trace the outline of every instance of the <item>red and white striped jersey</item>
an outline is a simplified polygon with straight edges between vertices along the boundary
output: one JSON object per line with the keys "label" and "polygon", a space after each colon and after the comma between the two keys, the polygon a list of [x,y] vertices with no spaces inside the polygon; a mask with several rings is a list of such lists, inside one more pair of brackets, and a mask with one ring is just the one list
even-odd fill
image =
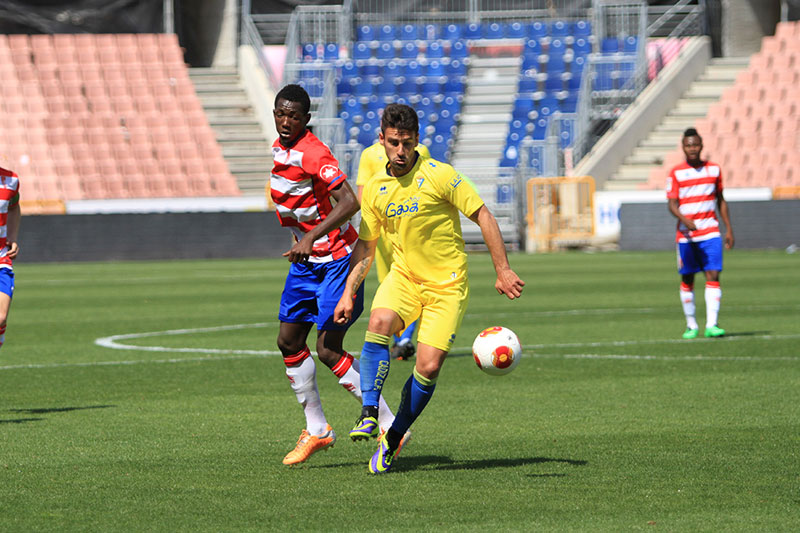
{"label": "red and white striped jersey", "polygon": [[720,236],[718,220],[716,214],[718,195],[723,189],[721,169],[719,165],[706,160],[702,166],[695,168],[685,162],[675,166],[670,172],[666,189],[668,199],[678,199],[680,213],[693,221],[698,229],[690,231],[678,220],[675,242],[697,242]]}
{"label": "red and white striped jersey", "polygon": [[[283,147],[277,139],[272,146],[274,162],[270,181],[271,197],[276,207],[279,220],[282,226],[290,228],[298,240],[320,223],[328,216],[333,208],[330,191],[342,184],[347,178],[329,148],[308,130],[289,148]],[[340,259],[351,252],[358,237],[356,229],[348,221],[339,227],[315,241],[309,261],[319,263]]]}
{"label": "red and white striped jersey", "polygon": [[12,171],[0,167],[0,268],[11,268],[12,264],[12,260],[7,257],[8,248],[7,245],[7,228],[8,210],[19,202],[19,180],[17,174]]}

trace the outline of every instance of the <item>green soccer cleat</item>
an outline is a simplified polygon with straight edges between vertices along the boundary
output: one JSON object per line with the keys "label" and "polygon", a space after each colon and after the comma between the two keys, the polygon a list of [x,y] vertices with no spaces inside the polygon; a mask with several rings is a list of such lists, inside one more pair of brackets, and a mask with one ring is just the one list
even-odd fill
{"label": "green soccer cleat", "polygon": [[725,330],[718,327],[718,326],[714,325],[705,329],[704,336],[708,338],[715,338],[724,336],[726,334]]}
{"label": "green soccer cleat", "polygon": [[687,328],[685,332],[682,335],[683,339],[693,339],[698,337],[699,331],[697,328],[691,329],[692,328]]}
{"label": "green soccer cleat", "polygon": [[380,430],[377,419],[374,417],[361,415],[357,421],[353,429],[349,432],[350,438],[354,441],[363,440],[367,440],[371,438],[377,438]]}

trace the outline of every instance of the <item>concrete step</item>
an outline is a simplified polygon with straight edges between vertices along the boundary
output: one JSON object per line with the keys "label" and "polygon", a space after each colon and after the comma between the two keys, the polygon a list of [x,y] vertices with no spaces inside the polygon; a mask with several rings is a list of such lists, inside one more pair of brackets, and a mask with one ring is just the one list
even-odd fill
{"label": "concrete step", "polygon": [[635,180],[611,179],[606,182],[604,189],[611,191],[624,191],[637,190],[647,182],[647,179]]}
{"label": "concrete step", "polygon": [[633,154],[624,160],[623,165],[656,166],[661,165],[663,162],[665,154],[663,152],[637,149]]}
{"label": "concrete step", "polygon": [[613,177],[618,180],[627,180],[631,181],[640,180],[646,181],[649,177],[650,172],[656,165],[627,165],[627,164],[620,167]]}

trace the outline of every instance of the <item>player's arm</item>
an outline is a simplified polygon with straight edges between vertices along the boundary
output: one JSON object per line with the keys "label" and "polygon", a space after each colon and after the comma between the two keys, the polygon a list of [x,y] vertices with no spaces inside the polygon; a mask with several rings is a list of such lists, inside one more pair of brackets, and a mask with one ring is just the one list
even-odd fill
{"label": "player's arm", "polygon": [[355,248],[351,255],[348,276],[340,299],[335,308],[333,317],[336,323],[343,324],[349,322],[352,316],[353,307],[353,301],[359,288],[364,281],[374,259],[377,242],[377,239],[369,241],[358,239]]}
{"label": "player's arm", "polygon": [[510,267],[508,260],[504,242],[498,223],[488,208],[484,204],[474,213],[469,218],[479,226],[484,240],[489,250],[497,276],[495,287],[500,294],[504,294],[510,299],[520,298],[525,284]]}
{"label": "player's arm", "polygon": [[18,254],[19,250],[18,241],[18,237],[21,221],[21,209],[18,201],[9,207],[7,214],[7,245],[8,249],[7,254],[7,258],[14,259]]}
{"label": "player's arm", "polygon": [[293,245],[291,249],[283,254],[290,262],[295,263],[307,261],[313,249],[314,242],[321,237],[339,227],[359,210],[359,203],[352,189],[345,179],[341,184],[330,191],[331,196],[336,200],[336,204],[331,211],[329,215],[310,231],[304,235],[302,239]]}
{"label": "player's arm", "polygon": [[671,214],[677,218],[686,228],[693,231],[697,229],[695,223],[690,219],[680,213],[679,206],[679,202],[677,198],[668,198],[668,208]]}
{"label": "player's arm", "polygon": [[721,189],[717,194],[717,203],[720,216],[726,228],[724,240],[725,247],[729,249],[733,248],[735,241],[731,223],[728,205],[727,201],[724,198]]}

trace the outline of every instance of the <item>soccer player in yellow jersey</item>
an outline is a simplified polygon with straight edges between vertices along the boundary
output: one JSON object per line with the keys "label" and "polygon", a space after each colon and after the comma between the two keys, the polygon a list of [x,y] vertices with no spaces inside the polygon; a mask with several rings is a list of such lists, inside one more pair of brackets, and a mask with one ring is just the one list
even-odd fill
{"label": "soccer player in yellow jersey", "polygon": [[[356,184],[358,201],[361,201],[363,189],[369,179],[377,173],[385,173],[387,158],[385,149],[379,141],[363,150],[360,158]],[[417,321],[414,321],[399,334],[394,336],[395,344],[391,351],[391,357],[395,359],[407,360],[414,355],[415,351],[412,339],[416,329]],[[382,229],[381,234],[376,247],[375,264],[378,282],[382,282],[388,273],[392,263],[392,248],[388,238]],[[429,158],[431,154],[425,145],[418,145],[416,149],[420,157]]]}
{"label": "soccer player in yellow jersey", "polygon": [[353,314],[354,298],[372,263],[382,228],[392,244],[394,263],[375,294],[361,358],[362,414],[350,434],[354,441],[378,436],[377,409],[380,392],[389,370],[389,338],[419,317],[418,351],[413,372],[404,386],[399,408],[391,428],[380,436],[378,449],[370,460],[369,471],[376,474],[389,471],[406,432],[426,406],[434,391],[441,367],[454,341],[468,302],[467,258],[461,232],[459,211],[479,225],[496,271],[495,289],[510,299],[520,298],[524,283],[509,265],[502,236],[495,218],[484,204],[471,181],[449,165],[430,158],[422,158],[415,149],[419,139],[417,114],[407,105],[389,104],[383,112],[379,139],[388,159],[385,172],[374,175],[364,187],[359,237],[352,255],[347,283],[334,312],[334,320],[345,324]]}

